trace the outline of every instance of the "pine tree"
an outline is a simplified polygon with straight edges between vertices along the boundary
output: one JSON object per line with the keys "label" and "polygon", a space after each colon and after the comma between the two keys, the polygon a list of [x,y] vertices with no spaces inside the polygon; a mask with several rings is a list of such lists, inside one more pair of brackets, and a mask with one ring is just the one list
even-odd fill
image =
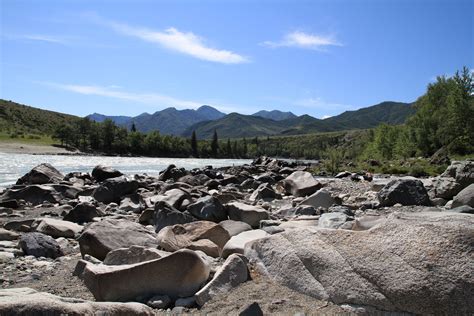
{"label": "pine tree", "polygon": [[198,150],[197,139],[195,131],[192,132],[191,143],[192,153],[193,157],[197,158],[198,156]]}
{"label": "pine tree", "polygon": [[133,121],[131,128],[131,132],[136,132],[137,131],[135,123]]}
{"label": "pine tree", "polygon": [[232,153],[232,148],[231,143],[229,138],[228,137],[227,144],[227,154],[229,158],[233,156]]}
{"label": "pine tree", "polygon": [[214,130],[213,139],[212,138],[211,149],[211,153],[214,158],[216,158],[218,153],[218,146],[219,148],[218,141],[218,137],[217,132],[218,131]]}

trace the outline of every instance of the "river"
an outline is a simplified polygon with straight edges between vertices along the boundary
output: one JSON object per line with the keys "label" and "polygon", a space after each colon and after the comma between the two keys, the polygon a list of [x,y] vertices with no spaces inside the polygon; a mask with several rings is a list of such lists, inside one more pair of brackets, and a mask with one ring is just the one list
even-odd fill
{"label": "river", "polygon": [[8,186],[15,183],[18,178],[22,176],[38,164],[45,163],[49,163],[64,174],[75,171],[84,172],[91,172],[95,166],[101,164],[115,168],[128,175],[147,173],[149,175],[156,175],[170,164],[174,164],[178,167],[183,167],[187,169],[199,168],[204,166],[211,165],[215,168],[226,166],[241,165],[252,162],[251,160],[243,159],[206,159],[184,158],[159,158],[137,157],[116,157],[94,156],[73,156],[51,155],[39,155],[0,153],[0,187]]}

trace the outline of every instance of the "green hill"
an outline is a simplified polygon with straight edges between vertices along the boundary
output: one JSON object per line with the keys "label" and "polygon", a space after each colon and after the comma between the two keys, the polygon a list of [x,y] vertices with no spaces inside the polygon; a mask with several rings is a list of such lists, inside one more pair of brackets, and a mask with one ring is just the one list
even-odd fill
{"label": "green hill", "polygon": [[55,129],[57,127],[64,123],[70,124],[79,120],[79,117],[71,115],[36,108],[5,100],[0,100],[0,131],[11,133],[19,133],[40,134],[51,135]]}
{"label": "green hill", "polygon": [[192,126],[186,130],[183,136],[189,137],[194,129],[199,139],[211,139],[215,129],[220,138],[235,138],[261,136],[282,135],[296,135],[359,129],[366,129],[373,128],[382,123],[394,125],[403,124],[409,116],[416,112],[412,104],[395,102],[384,102],[376,105],[354,111],[347,111],[337,116],[322,120],[306,115],[301,116],[279,121],[235,113],[232,113],[218,120],[201,122]]}

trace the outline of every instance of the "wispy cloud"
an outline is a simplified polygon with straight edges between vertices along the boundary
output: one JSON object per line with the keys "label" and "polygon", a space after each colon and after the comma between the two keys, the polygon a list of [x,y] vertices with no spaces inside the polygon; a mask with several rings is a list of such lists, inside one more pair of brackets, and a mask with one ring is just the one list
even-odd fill
{"label": "wispy cloud", "polygon": [[92,19],[101,24],[108,26],[120,34],[137,38],[147,42],[155,43],[167,49],[191,56],[203,60],[220,63],[229,64],[234,64],[245,63],[250,61],[247,57],[228,50],[213,48],[207,44],[205,39],[191,32],[183,32],[174,27],[170,27],[163,30],[152,30],[147,28],[132,26],[124,23],[120,23],[104,19],[96,15],[89,15]]}
{"label": "wispy cloud", "polygon": [[65,45],[69,44],[69,41],[65,38],[52,35],[40,34],[14,34],[12,35],[6,35],[7,40],[8,39],[12,39],[29,41],[33,41],[51,43],[56,44]]}
{"label": "wispy cloud", "polygon": [[196,108],[206,103],[179,99],[165,95],[154,93],[144,93],[128,92],[120,89],[115,86],[82,85],[70,84],[64,84],[48,82],[38,82],[40,83],[54,88],[84,95],[92,95],[106,97],[128,101],[131,101],[146,104],[157,106],[170,106],[178,108]]}
{"label": "wispy cloud", "polygon": [[307,49],[317,50],[321,50],[328,46],[344,46],[336,40],[331,36],[326,36],[306,33],[299,31],[295,31],[286,34],[281,40],[277,41],[266,41],[260,44],[271,48],[284,47],[293,47]]}
{"label": "wispy cloud", "polygon": [[214,100],[204,100],[200,101],[190,100],[185,100],[162,94],[156,93],[144,93],[125,91],[121,86],[115,85],[99,86],[101,85],[88,85],[66,84],[52,82],[36,81],[36,83],[48,86],[52,88],[58,89],[84,95],[89,95],[105,97],[126,101],[135,102],[152,106],[156,108],[159,107],[175,107],[179,109],[195,109],[203,105],[210,105],[225,113],[233,112],[248,108],[248,107],[240,105],[226,103],[226,102]]}

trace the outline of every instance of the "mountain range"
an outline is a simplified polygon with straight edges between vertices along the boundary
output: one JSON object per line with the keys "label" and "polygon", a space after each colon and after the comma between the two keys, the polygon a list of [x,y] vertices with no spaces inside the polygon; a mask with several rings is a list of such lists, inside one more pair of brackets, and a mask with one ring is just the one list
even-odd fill
{"label": "mountain range", "polygon": [[194,130],[199,139],[211,139],[215,129],[221,138],[233,138],[278,135],[292,135],[355,129],[363,129],[372,128],[382,123],[395,125],[404,123],[407,118],[415,112],[413,104],[387,101],[379,104],[353,111],[347,111],[339,115],[324,119],[318,119],[308,115],[297,116],[290,112],[282,112],[277,110],[269,111],[260,111],[250,115],[235,113],[225,114],[210,106],[205,105],[195,110],[178,110],[174,108],[167,108],[152,114],[144,113],[135,117],[121,116],[108,116],[96,113],[87,116],[92,120],[99,122],[110,119],[119,125],[131,128],[133,123],[138,131],[147,132],[158,129],[162,134],[166,134],[190,137]]}

